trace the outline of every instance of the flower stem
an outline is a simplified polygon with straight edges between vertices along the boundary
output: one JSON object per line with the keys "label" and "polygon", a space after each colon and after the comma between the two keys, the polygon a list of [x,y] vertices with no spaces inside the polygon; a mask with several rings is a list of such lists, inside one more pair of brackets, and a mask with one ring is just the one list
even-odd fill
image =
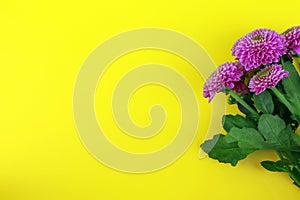
{"label": "flower stem", "polygon": [[283,95],[276,87],[272,87],[271,89],[275,94],[281,101],[290,111],[293,115],[295,112],[292,106],[291,105]]}
{"label": "flower stem", "polygon": [[284,159],[282,153],[280,151],[276,151],[276,153],[281,160],[283,160]]}
{"label": "flower stem", "polygon": [[281,92],[275,87],[271,88],[271,89],[274,93],[281,101],[289,110],[292,114],[296,118],[298,122],[300,122],[300,118],[298,117],[297,112],[287,100]]}
{"label": "flower stem", "polygon": [[225,91],[228,93],[237,101],[244,107],[249,111],[257,118],[261,117],[260,116],[254,109],[249,106],[247,102],[246,102],[238,95],[231,89],[230,88],[226,88]]}

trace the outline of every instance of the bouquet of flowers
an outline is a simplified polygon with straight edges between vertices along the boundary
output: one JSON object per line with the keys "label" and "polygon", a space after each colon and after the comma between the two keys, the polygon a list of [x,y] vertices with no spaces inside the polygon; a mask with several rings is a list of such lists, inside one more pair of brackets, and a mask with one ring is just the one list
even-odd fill
{"label": "bouquet of flowers", "polygon": [[279,160],[275,161],[264,161],[260,164],[269,171],[284,172],[288,173],[296,186],[300,187],[300,136],[296,133],[300,123],[300,82],[299,69],[300,47],[300,26],[296,26],[291,28],[280,34],[272,30],[266,29],[259,29],[247,34],[238,40],[233,46],[231,50],[236,59],[236,62],[227,62],[219,66],[210,76],[204,85],[203,94],[205,98],[209,98],[209,103],[217,93],[222,92],[228,95],[228,104],[236,104],[241,114],[233,115],[224,115],[222,121],[223,127],[227,134],[217,134],[210,140],[204,142],[201,147],[210,157],[224,163],[229,163],[233,166],[253,152],[264,149],[273,150],[277,153]]}

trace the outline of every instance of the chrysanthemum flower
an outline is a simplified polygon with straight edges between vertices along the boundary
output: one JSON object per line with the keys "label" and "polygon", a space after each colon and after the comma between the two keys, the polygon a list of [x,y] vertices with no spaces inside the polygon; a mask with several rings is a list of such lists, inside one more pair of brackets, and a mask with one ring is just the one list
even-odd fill
{"label": "chrysanthemum flower", "polygon": [[217,75],[217,71],[214,71],[209,77],[206,81],[204,85],[203,91],[203,95],[205,98],[209,98],[209,102],[213,99],[216,94],[217,93],[221,91],[223,87],[222,81],[218,74]]}
{"label": "chrysanthemum flower", "polygon": [[274,31],[267,29],[258,29],[246,35],[237,41],[234,45],[232,49],[232,53],[239,61],[245,68],[246,72],[261,65],[264,65],[268,63],[278,62],[280,60],[280,56],[286,53],[287,49],[285,42],[284,36],[281,35]]}
{"label": "chrysanthemum flower", "polygon": [[300,54],[300,26],[296,26],[286,30],[283,34],[283,35],[285,38],[285,42],[288,48],[294,52],[292,53]]}
{"label": "chrysanthemum flower", "polygon": [[203,95],[205,98],[209,98],[209,102],[211,101],[216,94],[216,93],[220,92],[223,88],[228,87],[232,89],[236,87],[235,86],[241,79],[244,73],[243,68],[239,63],[235,62],[228,62],[219,66],[218,69],[213,72],[207,80],[205,84],[204,83]]}
{"label": "chrysanthemum flower", "polygon": [[249,83],[249,87],[251,92],[255,92],[255,94],[259,94],[268,88],[271,88],[276,86],[281,79],[288,77],[289,74],[288,71],[282,69],[282,66],[277,64],[273,64],[273,65],[268,66],[263,69],[257,73],[257,74],[252,77]]}

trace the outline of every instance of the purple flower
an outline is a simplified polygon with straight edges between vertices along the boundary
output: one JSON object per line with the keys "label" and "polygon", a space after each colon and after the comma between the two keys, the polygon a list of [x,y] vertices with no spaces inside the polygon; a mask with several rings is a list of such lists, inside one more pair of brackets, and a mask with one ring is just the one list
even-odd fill
{"label": "purple flower", "polygon": [[213,99],[216,94],[217,93],[221,91],[223,87],[223,85],[222,81],[217,72],[217,70],[213,72],[206,81],[204,85],[203,91],[203,95],[205,98],[209,98],[209,102]]}
{"label": "purple flower", "polygon": [[257,73],[257,74],[252,77],[249,83],[249,87],[251,92],[255,92],[255,94],[259,94],[268,88],[275,87],[281,79],[288,77],[289,74],[288,71],[284,70],[282,70],[282,66],[277,64],[273,64],[273,65],[268,66],[263,69]]}
{"label": "purple flower", "polygon": [[219,66],[218,69],[213,72],[207,80],[205,84],[204,83],[203,95],[205,98],[209,98],[209,102],[211,101],[216,94],[216,93],[220,92],[223,88],[228,87],[232,89],[236,87],[235,86],[241,79],[244,73],[243,68],[239,63],[235,62],[228,62]]}
{"label": "purple flower", "polygon": [[285,38],[285,42],[288,48],[294,52],[291,54],[297,53],[295,54],[300,54],[300,26],[296,26],[286,30],[283,34],[283,35]]}
{"label": "purple flower", "polygon": [[276,32],[268,29],[258,29],[246,35],[237,41],[232,48],[232,54],[237,57],[240,63],[244,66],[246,71],[259,67],[260,65],[264,65],[268,63],[278,62],[280,60],[280,56],[286,53],[287,50],[284,37]]}

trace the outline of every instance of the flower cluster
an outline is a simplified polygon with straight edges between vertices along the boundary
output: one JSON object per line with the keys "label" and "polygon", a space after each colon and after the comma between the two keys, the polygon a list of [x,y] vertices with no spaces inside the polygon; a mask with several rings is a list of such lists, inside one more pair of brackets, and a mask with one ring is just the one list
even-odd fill
{"label": "flower cluster", "polygon": [[[225,63],[219,66],[218,69],[213,72],[204,85],[203,94],[205,98],[209,98],[209,103],[217,93],[224,90],[223,89],[227,87],[232,89],[236,92],[255,92],[255,94],[259,94],[269,88],[275,87],[281,79],[288,77],[288,72],[282,68],[282,67],[279,63],[282,56],[286,54],[300,54],[300,25],[289,29],[281,34],[269,29],[262,29],[254,30],[238,40],[232,47],[232,53],[236,58],[237,62]],[[250,81],[245,81],[246,79],[250,79]]]}
{"label": "flower cluster", "polygon": [[220,133],[205,141],[201,145],[201,149],[211,158],[223,163],[229,163],[234,167],[240,160],[244,159],[253,152],[266,149],[275,151],[277,153],[279,160],[275,161],[266,160],[261,162],[261,166],[270,171],[286,172],[293,181],[294,184],[300,188],[300,135],[298,134],[300,130],[300,73],[297,69],[300,63],[300,26],[296,26],[287,30],[281,34],[269,29],[259,29],[252,32],[239,39],[232,47],[232,53],[235,58],[235,62],[227,62],[219,66],[210,76],[204,85],[203,92],[204,97],[209,98],[209,103],[218,92],[223,92],[229,95],[228,100],[228,104],[233,105],[234,103],[243,115],[223,114],[222,125],[226,134]]}

